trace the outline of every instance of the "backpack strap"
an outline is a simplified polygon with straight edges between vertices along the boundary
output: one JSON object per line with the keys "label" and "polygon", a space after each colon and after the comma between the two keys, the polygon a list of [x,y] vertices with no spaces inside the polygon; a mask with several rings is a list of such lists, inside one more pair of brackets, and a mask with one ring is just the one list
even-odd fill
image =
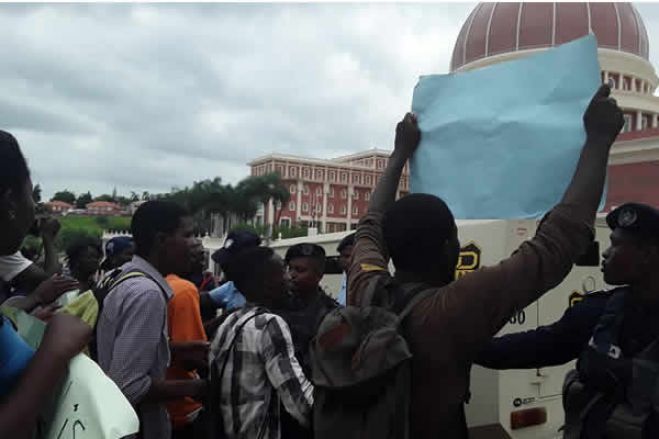
{"label": "backpack strap", "polygon": [[419,285],[412,290],[408,294],[409,299],[408,299],[407,303],[403,309],[398,315],[399,322],[402,322],[409,314],[420,302],[429,297],[437,292],[436,287],[428,287],[425,285]]}

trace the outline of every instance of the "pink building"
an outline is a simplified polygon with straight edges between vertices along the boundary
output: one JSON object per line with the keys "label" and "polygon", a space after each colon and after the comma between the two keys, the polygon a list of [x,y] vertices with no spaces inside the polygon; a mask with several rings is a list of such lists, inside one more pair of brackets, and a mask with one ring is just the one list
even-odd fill
{"label": "pink building", "polygon": [[[328,160],[273,154],[256,159],[250,163],[251,175],[258,176],[274,172],[278,173],[282,178],[291,195],[290,201],[284,206],[270,206],[257,215],[257,222],[272,224],[277,221],[282,225],[314,225],[323,233],[339,232],[355,228],[359,220],[366,212],[372,191],[381,177],[390,153],[386,151],[374,149],[349,156]],[[409,193],[408,168],[406,165],[399,189],[399,196]]]}

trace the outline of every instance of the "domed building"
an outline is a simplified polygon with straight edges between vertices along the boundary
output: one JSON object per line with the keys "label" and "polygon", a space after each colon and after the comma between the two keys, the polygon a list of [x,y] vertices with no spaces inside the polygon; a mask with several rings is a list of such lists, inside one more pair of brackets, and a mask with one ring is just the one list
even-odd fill
{"label": "domed building", "polygon": [[614,96],[624,111],[626,124],[611,152],[609,175],[609,188],[606,211],[627,201],[643,202],[659,207],[659,98],[653,95],[659,84],[659,79],[649,60],[649,39],[641,16],[631,3],[479,3],[470,14],[457,37],[451,63],[451,72],[466,71],[525,56],[594,33],[598,41],[598,49],[603,81],[612,84]]}

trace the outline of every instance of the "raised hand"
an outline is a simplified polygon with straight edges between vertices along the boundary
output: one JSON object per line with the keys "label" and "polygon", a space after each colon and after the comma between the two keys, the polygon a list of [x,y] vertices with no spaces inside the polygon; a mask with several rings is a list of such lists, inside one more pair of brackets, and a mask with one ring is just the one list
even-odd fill
{"label": "raised hand", "polygon": [[65,293],[79,288],[80,286],[76,280],[56,274],[41,283],[32,293],[40,304],[48,304],[54,301]]}
{"label": "raised hand", "polygon": [[412,113],[407,113],[401,122],[399,122],[396,128],[395,148],[395,152],[400,154],[407,159],[413,155],[420,141],[421,135],[418,125],[416,116]]}
{"label": "raised hand", "polygon": [[588,138],[592,140],[603,140],[610,144],[614,142],[623,127],[625,122],[622,111],[618,106],[616,100],[610,97],[611,89],[609,85],[606,84],[601,86],[592,99],[584,115],[584,125]]}

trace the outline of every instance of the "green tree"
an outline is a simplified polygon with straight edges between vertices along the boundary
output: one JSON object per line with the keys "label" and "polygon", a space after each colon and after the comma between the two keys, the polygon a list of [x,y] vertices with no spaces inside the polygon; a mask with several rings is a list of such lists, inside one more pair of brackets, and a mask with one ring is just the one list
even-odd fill
{"label": "green tree", "polygon": [[73,205],[76,201],[76,195],[72,192],[68,190],[63,190],[65,191],[60,191],[55,193],[53,197],[52,196],[51,201],[60,201],[68,203]]}
{"label": "green tree", "polygon": [[91,192],[87,191],[89,192],[79,195],[75,203],[77,209],[83,209],[85,208],[87,204],[92,203],[93,199]]}

